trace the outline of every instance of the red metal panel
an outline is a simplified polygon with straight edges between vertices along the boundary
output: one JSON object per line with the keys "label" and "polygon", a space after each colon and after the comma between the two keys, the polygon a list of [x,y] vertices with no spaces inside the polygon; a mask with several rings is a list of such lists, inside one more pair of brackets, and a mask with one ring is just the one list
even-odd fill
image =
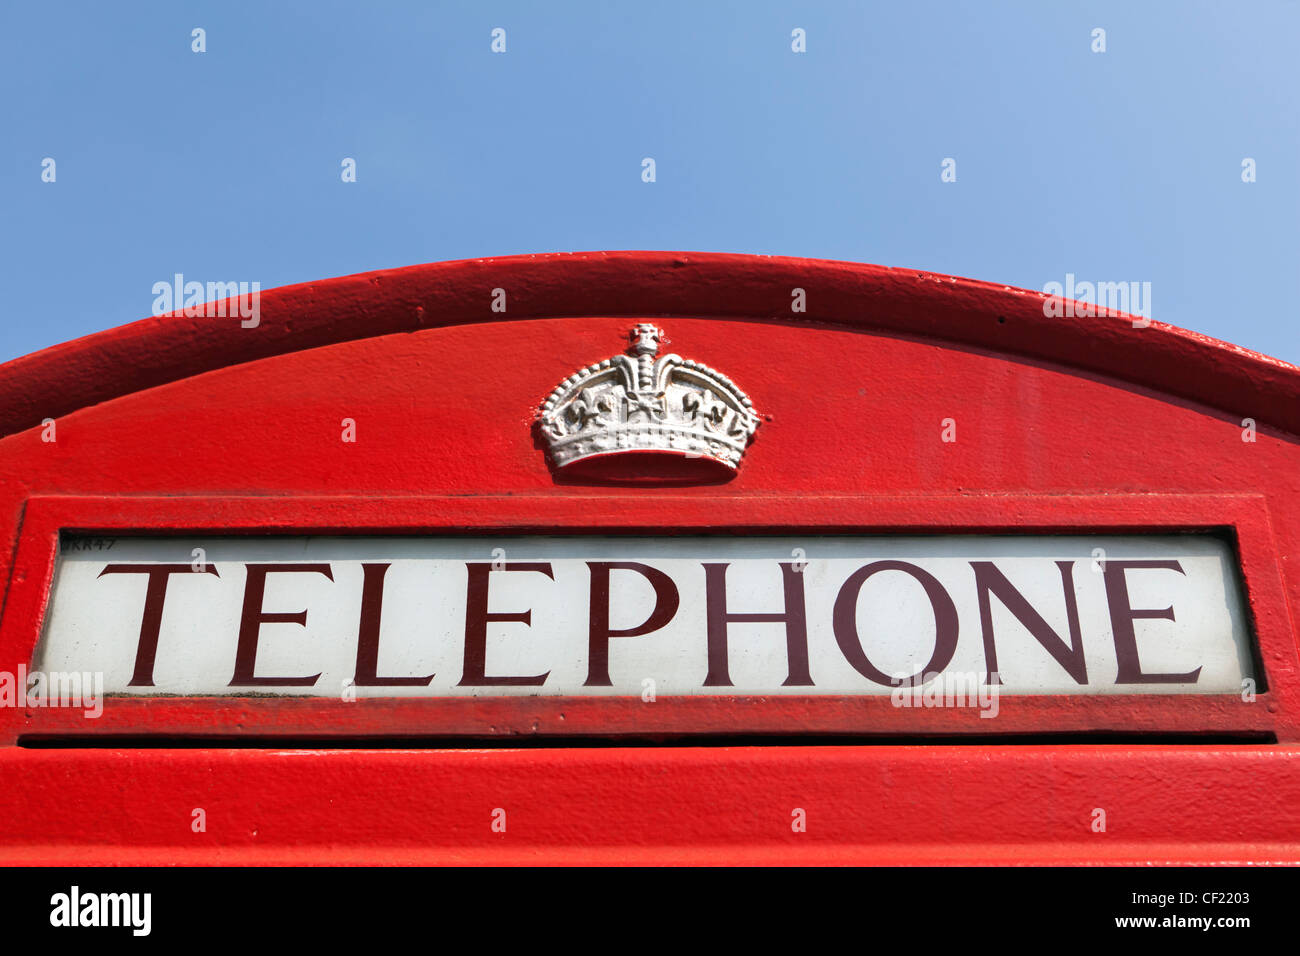
{"label": "red metal panel", "polygon": [[[5,827],[0,862],[113,864],[242,863],[928,863],[1274,863],[1300,859],[1298,749],[1235,747],[788,747],[391,751],[268,751],[190,750],[0,751],[0,819]],[[207,832],[191,831],[192,810],[206,811]],[[793,810],[806,811],[807,832],[792,832]],[[1107,832],[1093,832],[1094,809],[1106,810]],[[492,831],[493,811],[505,811],[506,832]]]}
{"label": "red metal panel", "polygon": [[[33,749],[13,744],[21,734],[59,731],[57,712],[0,714],[0,858],[12,861],[663,861],[1265,862],[1300,859],[1296,630],[1290,607],[1299,599],[1300,370],[1164,325],[1135,329],[1126,318],[1046,319],[1040,294],[909,271],[802,260],[664,253],[604,253],[436,264],[266,292],[258,329],[215,317],[150,319],[9,363],[0,378],[0,579],[6,582],[0,669],[30,658],[47,592],[56,530],[416,531],[489,529],[1033,531],[1228,528],[1235,534],[1269,685],[1253,706],[1214,699],[1106,701],[1003,700],[1004,718],[1036,733],[1084,728],[1275,733],[1279,744],[1145,746],[1016,745],[439,750]],[[727,372],[753,399],[764,421],[736,479],[726,484],[638,490],[556,481],[529,431],[536,404],[572,370],[617,352],[627,328],[643,316],[667,328],[671,348]],[[560,719],[532,702],[434,707],[419,701],[320,706],[301,701],[131,702],[105,709],[105,720],[141,733],[232,726],[244,733],[421,733],[499,719],[504,730]],[[656,727],[734,727],[738,708],[760,706],[771,732],[802,726],[811,702],[674,701]],[[563,701],[564,722],[584,733],[637,727],[646,710],[620,702]],[[814,717],[820,730],[861,730],[860,703],[829,700]],[[961,730],[961,718],[910,711],[911,732]],[[791,288],[805,288],[809,312],[789,314]],[[209,809],[208,833],[190,830],[192,808]],[[492,288],[509,293],[506,315],[490,312]],[[489,830],[495,807],[510,814],[506,835]],[[340,442],[341,418],[357,421],[357,443]],[[809,811],[808,833],[790,831],[795,807]],[[44,417],[57,418],[57,442],[41,441]],[[1090,830],[1093,809],[1107,810],[1107,833]],[[940,441],[943,419],[956,419],[957,442]],[[1242,419],[1258,422],[1257,441],[1242,442]]]}

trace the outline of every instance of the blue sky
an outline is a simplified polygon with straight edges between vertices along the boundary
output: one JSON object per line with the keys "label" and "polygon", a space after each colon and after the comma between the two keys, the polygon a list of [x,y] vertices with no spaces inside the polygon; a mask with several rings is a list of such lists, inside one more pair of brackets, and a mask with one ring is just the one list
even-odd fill
{"label": "blue sky", "polygon": [[[173,277],[279,285],[428,261],[536,252],[606,249],[680,249],[822,257],[925,269],[1031,288],[1066,280],[1151,282],[1153,317],[1300,364],[1300,342],[1292,293],[1300,252],[1300,1],[1216,2],[664,2],[434,3],[229,2],[5,3],[0,8],[0,289],[0,361],[150,314],[154,283]],[[357,159],[357,183],[340,181],[342,158]],[[506,29],[507,53],[490,52],[492,28]],[[791,29],[807,31],[807,53],[791,53]],[[940,182],[941,161],[956,159],[957,182]],[[641,182],[642,158],[655,158],[657,182]],[[1242,158],[1256,160],[1257,182],[1241,182]],[[191,52],[192,28],[206,30],[206,53]],[[1093,28],[1106,29],[1106,53],[1091,52]],[[56,182],[40,181],[44,157],[56,159]]]}

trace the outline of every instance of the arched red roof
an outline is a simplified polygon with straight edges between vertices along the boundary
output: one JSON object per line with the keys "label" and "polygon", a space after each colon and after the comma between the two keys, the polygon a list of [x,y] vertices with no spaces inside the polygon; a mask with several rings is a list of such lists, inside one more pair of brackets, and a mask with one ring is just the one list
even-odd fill
{"label": "arched red roof", "polygon": [[[0,437],[88,406],[218,368],[346,341],[457,324],[563,316],[681,316],[828,324],[886,334],[929,339],[1064,366],[1259,420],[1260,425],[1300,435],[1300,368],[1202,335],[1157,322],[1139,329],[1125,316],[1050,318],[1044,315],[1044,293],[909,269],[814,259],[688,252],[610,251],[542,254],[433,263],[327,279],[262,291],[258,328],[242,328],[238,319],[167,315],[152,317],[51,347],[0,366]],[[507,289],[508,313],[493,313],[490,308],[493,288]],[[791,313],[791,289],[806,290],[807,312]]]}

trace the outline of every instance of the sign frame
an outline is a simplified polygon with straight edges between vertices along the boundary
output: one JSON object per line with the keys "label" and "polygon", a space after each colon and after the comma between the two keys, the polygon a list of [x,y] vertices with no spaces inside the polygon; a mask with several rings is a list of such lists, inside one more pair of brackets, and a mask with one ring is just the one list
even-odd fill
{"label": "sign frame", "polygon": [[114,738],[139,743],[200,738],[220,747],[252,739],[266,744],[365,739],[393,742],[450,739],[647,739],[715,737],[833,738],[843,743],[873,739],[885,744],[936,738],[1068,740],[1073,737],[1244,742],[1300,742],[1300,672],[1266,499],[1255,494],[975,495],[729,495],[658,490],[616,495],[555,494],[483,496],[32,496],[26,502],[0,624],[0,667],[30,666],[51,596],[61,533],[114,536],[254,535],[354,535],[701,534],[1104,534],[1226,532],[1235,553],[1260,682],[1252,702],[1239,695],[1002,695],[997,720],[980,720],[978,708],[896,708],[887,695],[662,696],[650,704],[637,697],[362,698],[353,702],[319,697],[109,697],[100,719],[86,720],[76,708],[6,709],[0,712],[0,745]]}

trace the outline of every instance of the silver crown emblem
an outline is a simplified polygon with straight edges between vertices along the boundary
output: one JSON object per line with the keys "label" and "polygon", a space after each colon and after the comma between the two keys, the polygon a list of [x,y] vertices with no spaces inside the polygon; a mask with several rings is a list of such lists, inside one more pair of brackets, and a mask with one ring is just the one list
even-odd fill
{"label": "silver crown emblem", "polygon": [[629,354],[615,356],[582,369],[562,381],[541,406],[540,430],[552,463],[556,469],[611,456],[637,456],[643,463],[649,456],[699,460],[708,467],[735,471],[759,422],[749,398],[723,374],[707,366],[672,353],[656,358],[664,331],[651,324],[640,324],[631,332]]}

